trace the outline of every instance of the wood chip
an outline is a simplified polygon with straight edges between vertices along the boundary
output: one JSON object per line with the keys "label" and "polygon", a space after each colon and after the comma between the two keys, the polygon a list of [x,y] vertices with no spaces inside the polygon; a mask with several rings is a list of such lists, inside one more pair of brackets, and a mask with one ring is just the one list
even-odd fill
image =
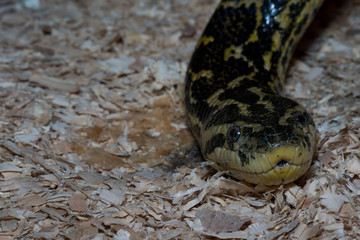
{"label": "wood chip", "polygon": [[53,77],[50,77],[34,73],[29,80],[40,85],[41,86],[46,87],[51,89],[56,90],[73,93],[80,91],[78,85],[73,83],[73,82],[61,80]]}
{"label": "wood chip", "polygon": [[288,69],[284,94],[304,105],[314,117],[320,136],[318,150],[311,167],[304,177],[293,183],[277,187],[261,187],[244,183],[214,170],[204,161],[188,128],[184,103],[185,75],[189,60],[199,37],[218,1],[191,0],[155,1],[47,1],[29,0],[15,1],[5,0],[0,3],[0,100],[1,104],[0,127],[0,203],[1,239],[247,239],[360,239],[360,224],[358,212],[360,208],[360,80],[359,16],[360,6],[357,1],[326,1],[306,34],[302,39]]}
{"label": "wood chip", "polygon": [[220,212],[212,211],[206,208],[205,208],[201,210],[196,214],[196,219],[200,219],[201,225],[204,231],[219,233],[222,232],[230,232],[239,231],[243,225],[244,224],[250,220],[248,218],[242,219],[240,217]]}

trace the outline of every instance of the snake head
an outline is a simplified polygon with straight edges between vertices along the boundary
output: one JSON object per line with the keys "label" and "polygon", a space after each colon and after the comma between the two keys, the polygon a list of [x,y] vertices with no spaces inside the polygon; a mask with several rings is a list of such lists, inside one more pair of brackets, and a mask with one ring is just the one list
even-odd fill
{"label": "snake head", "polygon": [[316,146],[317,132],[313,119],[306,111],[304,107],[290,99],[277,95],[263,95],[255,104],[247,105],[244,103],[231,103],[223,107],[211,117],[204,130],[204,137],[203,142],[206,142],[203,148],[203,155],[209,160],[215,163],[214,167],[220,170],[227,171],[234,177],[251,183],[263,185],[277,185],[292,182],[304,174],[310,166]]}

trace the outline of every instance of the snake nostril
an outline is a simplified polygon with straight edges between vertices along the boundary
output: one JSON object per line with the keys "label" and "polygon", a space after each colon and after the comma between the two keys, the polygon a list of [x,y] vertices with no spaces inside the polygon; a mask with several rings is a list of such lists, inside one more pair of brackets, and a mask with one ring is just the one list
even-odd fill
{"label": "snake nostril", "polygon": [[278,168],[279,166],[281,168],[286,166],[287,164],[288,166],[288,162],[286,160],[282,160],[280,161],[276,164]]}

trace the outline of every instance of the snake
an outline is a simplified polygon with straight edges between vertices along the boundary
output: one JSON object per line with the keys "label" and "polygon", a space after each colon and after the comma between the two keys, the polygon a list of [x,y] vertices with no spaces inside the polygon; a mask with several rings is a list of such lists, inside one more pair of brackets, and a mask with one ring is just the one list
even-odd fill
{"label": "snake", "polygon": [[253,184],[269,186],[285,184],[292,182],[304,175],[311,165],[317,146],[318,133],[313,118],[303,106],[290,98],[281,95],[289,62],[298,43],[324,1],[322,0],[221,0],[215,10],[196,45],[187,69],[185,79],[185,104],[189,126],[199,146],[203,157],[210,162],[212,167],[229,175],[236,179]]}

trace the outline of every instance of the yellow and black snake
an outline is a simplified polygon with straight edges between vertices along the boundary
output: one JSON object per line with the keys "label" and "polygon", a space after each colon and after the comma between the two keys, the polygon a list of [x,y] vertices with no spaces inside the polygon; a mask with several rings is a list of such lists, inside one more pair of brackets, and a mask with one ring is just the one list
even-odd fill
{"label": "yellow and black snake", "polygon": [[316,147],[316,138],[317,132],[313,119],[301,105],[290,99],[279,95],[290,58],[297,44],[324,0],[222,0],[218,6],[199,40],[190,62],[186,76],[185,101],[191,129],[200,146],[203,156],[213,164],[216,169],[227,172],[234,177],[251,183],[263,185],[273,185],[284,184],[295,180],[304,174],[309,167]]}

